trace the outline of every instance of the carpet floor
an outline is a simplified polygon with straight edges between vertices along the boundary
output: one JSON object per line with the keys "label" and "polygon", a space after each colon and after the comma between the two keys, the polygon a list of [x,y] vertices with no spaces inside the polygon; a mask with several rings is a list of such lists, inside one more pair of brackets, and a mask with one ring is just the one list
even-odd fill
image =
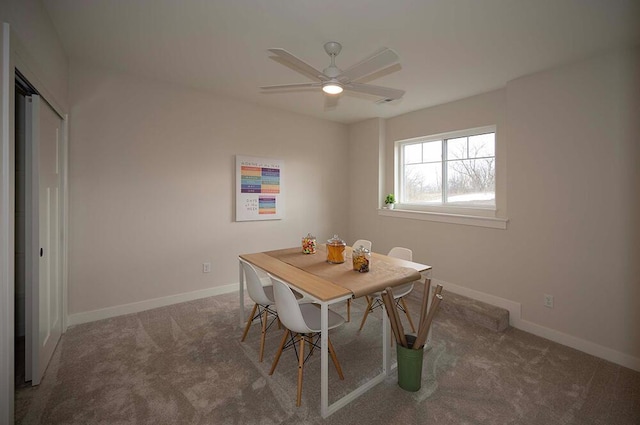
{"label": "carpet floor", "polygon": [[[399,388],[395,370],[383,382],[325,420],[320,417],[320,354],[316,352],[305,366],[302,407],[295,407],[297,367],[294,351],[284,352],[272,377],[268,373],[283,331],[273,327],[267,334],[264,363],[258,362],[260,328],[254,324],[245,342],[240,342],[237,294],[227,294],[76,326],[64,333],[39,387],[18,388],[16,394],[16,424],[26,424],[389,424],[567,424],[640,425],[640,373],[512,328],[496,334],[441,310],[433,323],[431,348],[425,353],[421,390],[410,393]],[[334,401],[381,371],[381,317],[379,311],[369,317],[362,332],[357,332],[365,305],[362,299],[353,303],[351,322],[329,333],[346,377],[341,382],[331,363],[329,367],[330,401]],[[418,316],[418,305],[408,299],[414,317]],[[344,315],[344,306],[339,304],[335,310]]]}

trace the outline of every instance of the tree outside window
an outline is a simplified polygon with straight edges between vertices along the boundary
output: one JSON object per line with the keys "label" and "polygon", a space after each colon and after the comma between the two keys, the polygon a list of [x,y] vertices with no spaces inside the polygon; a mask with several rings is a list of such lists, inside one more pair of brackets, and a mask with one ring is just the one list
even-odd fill
{"label": "tree outside window", "polygon": [[401,143],[400,197],[400,203],[407,204],[468,206],[477,207],[495,207],[495,131],[477,133],[471,131],[467,134],[456,133],[455,137],[424,141],[410,141]]}

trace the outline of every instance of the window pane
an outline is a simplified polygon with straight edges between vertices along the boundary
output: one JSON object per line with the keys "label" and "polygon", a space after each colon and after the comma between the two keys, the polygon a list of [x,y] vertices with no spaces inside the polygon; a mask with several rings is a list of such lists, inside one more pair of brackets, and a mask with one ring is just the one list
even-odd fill
{"label": "window pane", "polygon": [[409,144],[403,146],[403,158],[405,164],[414,164],[422,162],[422,146],[421,142],[416,144]]}
{"label": "window pane", "polygon": [[469,158],[473,158],[495,156],[495,133],[488,133],[469,137]]}
{"label": "window pane", "polygon": [[407,203],[442,203],[442,162],[436,163],[408,165],[404,167],[403,192],[403,198],[400,202]]}
{"label": "window pane", "polygon": [[463,138],[447,139],[447,156],[448,160],[457,159],[464,159],[468,158],[467,145],[467,137],[461,137]]}
{"label": "window pane", "polygon": [[423,157],[422,162],[429,162],[442,161],[442,141],[435,141],[422,144],[423,148]]}
{"label": "window pane", "polygon": [[486,159],[455,160],[447,163],[447,175],[448,179],[447,184],[447,202],[452,203],[471,203],[475,205],[484,205],[491,206],[495,205],[495,158],[489,158]]}

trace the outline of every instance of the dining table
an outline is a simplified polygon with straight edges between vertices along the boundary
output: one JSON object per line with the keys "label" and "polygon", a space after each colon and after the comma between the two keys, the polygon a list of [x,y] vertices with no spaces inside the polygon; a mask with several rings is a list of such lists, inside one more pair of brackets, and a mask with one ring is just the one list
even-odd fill
{"label": "dining table", "polygon": [[[326,249],[325,245],[318,245],[316,254],[305,254],[300,247],[280,249],[239,255],[239,258],[284,281],[291,287],[320,306],[321,312],[321,401],[320,412],[323,419],[334,413],[384,380],[394,368],[389,348],[390,332],[389,319],[383,314],[381,337],[382,341],[382,371],[377,375],[329,405],[328,355],[328,314],[329,306],[339,302],[361,297],[381,291],[388,287],[392,288],[410,282],[418,281],[429,276],[432,266],[387,256],[379,253],[371,253],[371,265],[368,272],[361,273],[352,269],[352,249],[345,246],[345,262],[336,264],[327,262]],[[246,322],[244,299],[244,270],[240,263],[239,272],[240,327]]]}

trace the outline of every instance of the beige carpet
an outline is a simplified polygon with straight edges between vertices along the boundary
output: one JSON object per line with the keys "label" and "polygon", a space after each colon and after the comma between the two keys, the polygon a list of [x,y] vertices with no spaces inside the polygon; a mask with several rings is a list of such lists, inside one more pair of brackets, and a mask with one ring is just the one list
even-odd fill
{"label": "beige carpet", "polygon": [[[421,390],[413,394],[399,389],[394,371],[385,381],[324,421],[319,415],[319,352],[306,364],[302,407],[295,408],[296,366],[293,352],[284,353],[274,376],[267,375],[282,332],[275,328],[268,333],[264,363],[258,363],[259,331],[257,326],[252,328],[246,341],[241,343],[237,312],[237,295],[228,294],[74,327],[64,335],[41,385],[36,388],[20,389],[16,395],[17,423],[30,424],[399,424],[640,424],[640,373],[630,370],[514,329],[496,334],[441,311],[433,325],[433,348],[426,353]],[[346,380],[341,382],[330,364],[330,397],[332,401],[380,371],[380,312],[370,317],[362,334],[357,331],[365,303],[358,299],[354,304],[352,322],[330,333],[344,371]],[[415,318],[418,313],[417,306],[410,301]],[[344,305],[337,310],[344,315]]]}

